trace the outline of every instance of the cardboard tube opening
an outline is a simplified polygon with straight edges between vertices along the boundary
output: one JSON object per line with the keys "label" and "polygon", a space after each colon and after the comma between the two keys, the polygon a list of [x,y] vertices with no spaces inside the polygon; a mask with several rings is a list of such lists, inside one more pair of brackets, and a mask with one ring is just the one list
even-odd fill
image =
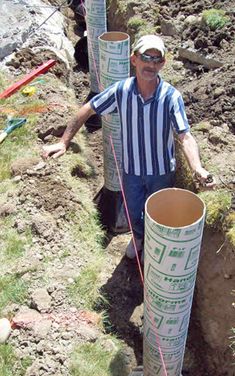
{"label": "cardboard tube opening", "polygon": [[114,42],[117,41],[123,41],[129,39],[129,35],[125,33],[121,32],[105,32],[98,38],[104,41]]}
{"label": "cardboard tube opening", "polygon": [[146,203],[146,214],[150,216],[151,219],[159,224],[170,227],[182,227],[190,225],[196,222],[201,219],[204,214],[205,210],[205,206],[202,200],[195,194],[189,191],[183,189],[173,188],[164,189],[153,194],[149,197]]}

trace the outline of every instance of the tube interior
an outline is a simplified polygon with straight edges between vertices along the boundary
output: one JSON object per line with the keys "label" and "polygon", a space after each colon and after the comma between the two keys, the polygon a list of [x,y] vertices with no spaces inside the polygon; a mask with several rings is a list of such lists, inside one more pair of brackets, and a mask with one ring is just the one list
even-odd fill
{"label": "tube interior", "polygon": [[190,225],[196,222],[203,216],[204,212],[204,204],[202,200],[191,192],[186,190],[173,188],[165,189],[155,193],[149,197],[146,203],[146,210],[151,219],[160,224],[171,227],[182,227]]}
{"label": "tube interior", "polygon": [[125,33],[121,32],[104,32],[99,38],[104,41],[113,41],[113,42],[117,41],[121,41],[125,40],[129,38],[129,35]]}

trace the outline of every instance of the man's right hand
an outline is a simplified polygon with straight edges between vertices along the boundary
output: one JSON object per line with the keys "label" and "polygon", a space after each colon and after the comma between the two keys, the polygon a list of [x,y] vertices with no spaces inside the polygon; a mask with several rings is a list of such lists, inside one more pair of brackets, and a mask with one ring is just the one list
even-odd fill
{"label": "man's right hand", "polygon": [[64,154],[66,151],[66,145],[62,142],[60,142],[58,143],[46,146],[43,146],[43,148],[42,157],[45,159],[50,158],[48,157],[52,156],[52,158],[57,158]]}

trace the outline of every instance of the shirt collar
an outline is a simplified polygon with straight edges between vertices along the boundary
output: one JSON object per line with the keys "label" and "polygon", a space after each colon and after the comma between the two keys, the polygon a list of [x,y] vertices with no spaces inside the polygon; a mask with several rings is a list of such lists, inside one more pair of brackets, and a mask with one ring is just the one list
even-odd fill
{"label": "shirt collar", "polygon": [[[159,83],[152,97],[148,99],[145,103],[149,103],[150,102],[154,99],[157,99],[159,97],[161,89],[163,82],[163,81],[160,75],[158,74]],[[137,83],[137,79],[138,78],[134,77],[133,84],[133,90],[134,94],[138,96],[139,94],[140,96],[138,89]]]}

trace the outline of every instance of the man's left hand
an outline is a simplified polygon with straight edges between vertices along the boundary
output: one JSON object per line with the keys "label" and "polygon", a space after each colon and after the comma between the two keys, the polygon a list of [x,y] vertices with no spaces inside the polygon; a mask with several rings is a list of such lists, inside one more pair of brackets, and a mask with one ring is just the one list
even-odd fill
{"label": "man's left hand", "polygon": [[216,184],[216,180],[214,176],[206,170],[203,168],[201,168],[194,172],[194,177],[201,187],[205,189],[214,189],[214,188]]}

